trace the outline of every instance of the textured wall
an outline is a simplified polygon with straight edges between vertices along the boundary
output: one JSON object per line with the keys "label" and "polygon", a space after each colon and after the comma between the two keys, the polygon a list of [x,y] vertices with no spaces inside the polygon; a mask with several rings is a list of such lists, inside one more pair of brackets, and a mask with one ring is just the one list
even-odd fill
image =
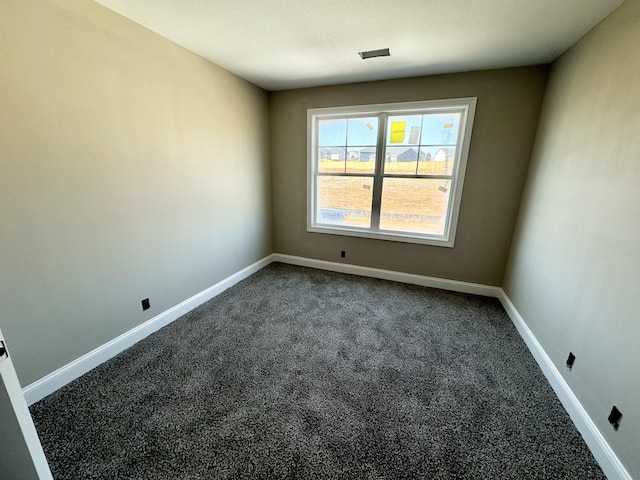
{"label": "textured wall", "polygon": [[[547,72],[546,67],[519,68],[284,91],[270,93],[270,145],[272,168],[275,248],[276,252],[340,262],[340,250],[346,250],[348,263],[412,273],[493,285],[501,284],[536,128]],[[308,108],[450,98],[477,97],[478,101],[468,161],[455,247],[449,248],[306,232],[306,191],[307,157],[306,112]]]}
{"label": "textured wall", "polygon": [[[0,283],[1,327],[13,348],[15,368],[25,386],[233,273],[271,253],[269,171],[267,155],[267,93],[94,2],[3,0],[0,4],[0,214]],[[139,301],[150,296],[152,308],[143,313]]]}
{"label": "textured wall", "polygon": [[[637,378],[640,367],[640,163],[640,58],[637,53],[640,42],[640,0],[629,0],[554,63],[551,73],[533,156],[505,281],[504,288],[531,329],[563,375],[582,404],[634,478],[640,478],[640,383]],[[615,403],[624,415],[619,432],[614,432],[606,418]],[[570,373],[563,366],[570,350],[578,357]]]}

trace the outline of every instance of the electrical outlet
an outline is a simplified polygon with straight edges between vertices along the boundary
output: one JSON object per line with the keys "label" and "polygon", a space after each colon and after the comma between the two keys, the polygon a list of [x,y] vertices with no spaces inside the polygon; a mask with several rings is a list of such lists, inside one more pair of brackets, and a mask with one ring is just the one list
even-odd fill
{"label": "electrical outlet", "polygon": [[623,415],[622,414],[615,405],[614,405],[608,418],[609,424],[610,422],[616,432],[617,431],[618,431],[621,419]]}
{"label": "electrical outlet", "polygon": [[569,370],[572,370],[576,357],[575,356],[572,352],[570,352],[566,362],[566,365]]}
{"label": "electrical outlet", "polygon": [[149,298],[146,298],[141,301],[142,306],[142,310],[144,311],[149,309],[150,307],[150,302]]}
{"label": "electrical outlet", "polygon": [[342,250],[341,253],[341,258],[345,258],[346,256],[346,251]]}

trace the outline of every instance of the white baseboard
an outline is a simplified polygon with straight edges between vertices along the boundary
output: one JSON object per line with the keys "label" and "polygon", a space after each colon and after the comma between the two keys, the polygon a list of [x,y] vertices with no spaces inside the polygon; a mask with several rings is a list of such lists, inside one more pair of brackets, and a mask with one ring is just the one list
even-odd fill
{"label": "white baseboard", "polygon": [[502,288],[467,282],[457,281],[342,263],[332,262],[276,253],[268,256],[210,287],[77,359],[24,388],[23,393],[29,406],[104,362],[156,331],[165,326],[244,279],[273,262],[277,262],[423,286],[498,298],[503,306],[549,382],[609,480],[633,480],[564,379]]}
{"label": "white baseboard", "polygon": [[143,323],[58,369],[24,388],[22,391],[28,406],[33,404],[118,354],[153,333],[165,326],[244,279],[273,262],[273,254],[262,259],[176,305]]}
{"label": "white baseboard", "polygon": [[600,466],[609,480],[632,480],[631,476],[620,461],[608,443],[550,358],[527,325],[525,321],[504,291],[500,288],[499,299],[542,371],[588,446]]}
{"label": "white baseboard", "polygon": [[325,270],[393,281],[446,290],[492,297],[498,298],[501,290],[500,287],[489,286],[480,284],[445,279],[401,272],[387,270],[342,263],[333,262],[275,253],[273,256],[273,261]]}

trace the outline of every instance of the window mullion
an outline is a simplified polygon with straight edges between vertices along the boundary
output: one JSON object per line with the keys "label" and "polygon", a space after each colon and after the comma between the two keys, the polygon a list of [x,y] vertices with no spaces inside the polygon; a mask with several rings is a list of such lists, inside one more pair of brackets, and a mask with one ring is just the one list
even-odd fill
{"label": "window mullion", "polygon": [[378,134],[376,148],[376,160],[372,199],[371,222],[371,229],[379,231],[383,180],[384,162],[386,151],[386,136],[387,114],[381,113],[378,117]]}

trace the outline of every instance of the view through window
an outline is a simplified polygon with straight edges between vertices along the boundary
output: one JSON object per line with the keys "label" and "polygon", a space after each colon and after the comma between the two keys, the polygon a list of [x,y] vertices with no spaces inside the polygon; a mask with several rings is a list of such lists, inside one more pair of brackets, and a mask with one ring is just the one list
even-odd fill
{"label": "view through window", "polygon": [[379,238],[449,246],[453,244],[476,99],[460,99],[309,110],[309,166],[308,231]]}

